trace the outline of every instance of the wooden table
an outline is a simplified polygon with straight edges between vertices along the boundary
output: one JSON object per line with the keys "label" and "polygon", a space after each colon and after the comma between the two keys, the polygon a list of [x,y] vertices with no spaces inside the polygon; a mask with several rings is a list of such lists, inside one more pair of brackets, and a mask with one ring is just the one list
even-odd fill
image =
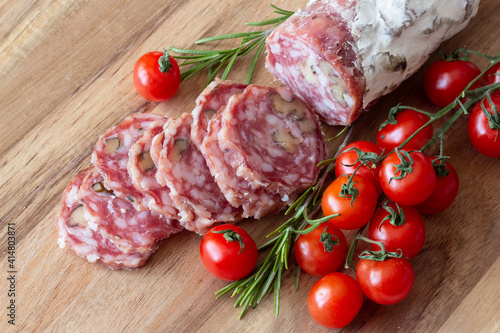
{"label": "wooden table", "polygon": [[[303,273],[298,291],[293,290],[291,273],[284,274],[280,317],[274,318],[272,297],[267,298],[238,322],[232,299],[215,300],[213,293],[226,284],[209,275],[198,258],[199,235],[185,231],[165,241],[146,267],[135,271],[113,271],[100,264],[91,264],[56,244],[55,218],[62,191],[75,173],[90,164],[90,154],[99,135],[133,112],[153,112],[172,116],[191,111],[196,97],[204,87],[205,76],[201,75],[183,84],[174,99],[164,103],[148,103],[135,92],[132,81],[133,65],[141,54],[168,46],[189,47],[200,37],[251,29],[241,23],[273,17],[268,2],[232,0],[214,1],[189,0],[181,1],[125,1],[121,0],[29,1],[1,0],[0,11],[0,206],[2,276],[0,286],[0,331],[95,332],[237,332],[317,332],[328,331],[314,323],[307,312],[306,295],[317,278]],[[461,189],[453,207],[441,214],[426,218],[427,240],[423,252],[412,261],[416,274],[415,285],[409,297],[395,306],[379,306],[367,300],[358,316],[344,331],[349,332],[500,332],[500,203],[500,162],[477,153],[468,141],[465,118],[459,120],[447,137],[446,152],[460,175]],[[468,28],[441,46],[446,51],[463,46],[490,54],[499,53],[500,1],[482,0],[478,15]],[[423,94],[421,70],[357,121],[354,138],[373,140],[378,126],[392,106],[400,102],[436,111]],[[281,214],[259,220],[240,223],[259,243],[285,219]],[[9,225],[15,228],[15,297],[8,296],[9,282],[7,245]],[[243,82],[250,59],[238,60],[230,79]],[[276,85],[260,59],[254,83]],[[15,328],[7,323],[7,307],[12,298],[16,302]],[[304,0],[278,1],[272,3],[291,10],[304,5]],[[332,152],[338,141],[328,147]]]}

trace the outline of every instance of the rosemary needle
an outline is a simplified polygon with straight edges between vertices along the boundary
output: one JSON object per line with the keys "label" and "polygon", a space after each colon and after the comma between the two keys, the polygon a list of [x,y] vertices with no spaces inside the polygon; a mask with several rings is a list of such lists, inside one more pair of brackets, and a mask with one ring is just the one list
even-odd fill
{"label": "rosemary needle", "polygon": [[267,36],[280,24],[290,17],[294,12],[285,10],[271,5],[278,17],[261,21],[244,23],[248,26],[266,26],[273,25],[270,29],[258,31],[246,32],[227,34],[205,38],[199,40],[193,43],[197,45],[209,42],[241,38],[240,46],[228,49],[210,50],[185,49],[170,47],[169,50],[177,54],[174,58],[187,60],[179,64],[179,66],[191,66],[181,71],[181,78],[183,81],[188,79],[207,68],[207,85],[211,82],[220,71],[224,68],[221,79],[226,80],[237,58],[248,54],[256,50],[250,65],[246,79],[246,83],[249,84],[252,78],[259,57],[263,50]]}

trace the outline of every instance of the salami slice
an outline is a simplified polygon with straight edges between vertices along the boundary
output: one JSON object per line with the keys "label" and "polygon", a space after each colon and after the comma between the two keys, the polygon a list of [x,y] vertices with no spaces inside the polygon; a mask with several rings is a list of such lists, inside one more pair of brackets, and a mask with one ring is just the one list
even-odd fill
{"label": "salami slice", "polygon": [[103,178],[96,170],[86,176],[79,190],[78,196],[83,203],[84,214],[89,223],[90,228],[100,232],[104,238],[111,240],[121,251],[126,253],[135,252],[148,252],[156,248],[159,241],[173,234],[182,230],[177,220],[168,219],[156,213],[149,211],[137,211],[128,200],[118,197],[103,184]]}
{"label": "salami slice", "polygon": [[319,171],[317,164],[325,158],[325,143],[317,116],[300,99],[296,97],[286,88],[277,88],[249,85],[242,94],[232,95],[222,115],[222,127],[218,135],[219,145],[225,154],[225,158],[236,171],[237,175],[249,182],[252,188],[266,188],[269,192],[279,193],[286,202],[288,197],[313,185],[317,178]]}
{"label": "salami slice", "polygon": [[160,184],[169,186],[171,192],[171,196],[175,206],[179,209],[180,222],[187,229],[202,234],[209,230],[215,223],[226,222],[235,222],[241,220],[241,209],[236,208],[229,204],[213,178],[201,153],[191,139],[191,128],[193,121],[192,114],[184,114],[177,119],[169,119],[164,128],[164,136],[163,149],[160,153],[158,165],[157,178]]}
{"label": "salami slice", "polygon": [[205,89],[199,96],[196,101],[196,106],[192,113],[193,117],[193,122],[191,135],[193,142],[197,145],[198,149],[201,145],[203,140],[207,134],[209,121],[219,110],[227,104],[227,102],[232,95],[243,92],[247,85],[235,83],[228,80],[224,81],[217,78],[205,88]]}
{"label": "salami slice", "polygon": [[331,125],[352,123],[359,115],[363,109],[367,109],[380,97],[391,92],[425,63],[432,52],[444,41],[463,29],[477,12],[479,0],[453,0],[447,1],[433,0],[369,1],[353,0],[311,0],[304,10],[299,11],[282,24],[267,38],[266,45],[267,49],[266,68],[316,111],[322,120]]}
{"label": "salami slice", "polygon": [[168,218],[177,219],[178,215],[178,211],[174,206],[170,196],[170,189],[166,186],[159,185],[156,179],[156,173],[157,169],[151,153],[152,143],[154,137],[163,131],[163,127],[167,119],[166,118],[154,122],[149,129],[147,129],[139,140],[133,145],[129,151],[128,167],[128,172],[136,189],[140,191],[147,199],[147,205],[151,210],[163,215]]}
{"label": "salami slice", "polygon": [[142,253],[135,252],[131,253],[124,253],[111,241],[102,237],[100,233],[91,229],[83,213],[83,206],[77,195],[81,185],[85,177],[94,171],[94,167],[90,167],[77,174],[71,181],[64,192],[57,221],[58,232],[59,236],[58,241],[59,246],[63,248],[68,244],[73,251],[79,256],[85,258],[92,263],[100,261],[112,269],[132,269],[144,266],[154,250]]}
{"label": "salami slice", "polygon": [[132,146],[154,122],[164,120],[164,117],[159,115],[149,113],[147,114],[134,114],[128,117],[118,125],[110,129],[99,138],[92,155],[92,162],[101,175],[104,177],[104,184],[115,193],[115,195],[126,199],[132,203],[137,210],[148,210],[147,201],[142,192],[136,189],[127,171],[128,157],[129,150]]}
{"label": "salami slice", "polygon": [[156,167],[158,168],[159,164],[159,158],[161,150],[163,149],[164,135],[163,129],[162,128],[162,132],[159,133],[153,138],[150,150],[150,155]]}
{"label": "salami slice", "polygon": [[[211,119],[208,132],[200,148],[211,172],[228,201],[235,207],[241,206],[243,210],[243,217],[253,217],[258,218],[278,211],[286,206],[287,202],[283,200],[280,194],[268,192],[265,188],[253,189],[245,179],[237,176],[236,171],[226,160],[224,152],[219,148],[218,134],[221,128],[221,124],[222,112],[219,112]],[[294,200],[294,197],[287,198],[289,203]]]}

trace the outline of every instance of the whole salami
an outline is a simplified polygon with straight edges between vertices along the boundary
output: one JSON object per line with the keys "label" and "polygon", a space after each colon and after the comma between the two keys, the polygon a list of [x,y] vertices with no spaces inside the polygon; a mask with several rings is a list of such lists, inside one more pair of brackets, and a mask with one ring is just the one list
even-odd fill
{"label": "whole salami", "polygon": [[420,68],[440,43],[456,34],[466,26],[478,10],[479,0],[405,0],[397,1],[375,0],[313,0],[302,10],[293,15],[268,37],[266,43],[267,50],[266,67],[277,78],[315,110],[323,121],[331,125],[350,124],[358,117],[362,110],[367,108],[380,97],[394,90],[407,78]]}
{"label": "whole salami", "polygon": [[142,253],[137,252],[127,253],[122,252],[113,242],[103,237],[99,231],[95,231],[89,227],[88,222],[83,213],[83,205],[77,194],[82,184],[85,177],[95,171],[93,167],[89,167],[74,176],[63,193],[63,198],[61,203],[57,221],[58,235],[59,233],[58,244],[62,249],[68,244],[73,251],[79,256],[85,258],[92,263],[100,261],[112,269],[128,269],[139,268],[145,265],[147,261],[154,251],[153,250]]}

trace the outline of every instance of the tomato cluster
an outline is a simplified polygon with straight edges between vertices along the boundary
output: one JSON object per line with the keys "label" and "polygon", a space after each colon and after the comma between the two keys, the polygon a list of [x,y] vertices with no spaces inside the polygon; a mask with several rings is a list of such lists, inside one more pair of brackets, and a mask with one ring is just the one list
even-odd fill
{"label": "tomato cluster", "polygon": [[[416,109],[401,109],[397,106],[390,111],[388,118],[381,124],[376,137],[377,144],[365,141],[358,141],[347,145],[337,158],[335,166],[336,179],[326,188],[322,198],[322,208],[325,216],[333,216],[329,221],[331,230],[336,227],[345,230],[359,229],[368,226],[368,239],[358,232],[351,247],[355,248],[358,238],[370,242],[371,250],[362,252],[355,273],[355,279],[343,273],[333,273],[337,268],[337,264],[330,266],[330,271],[323,268],[323,272],[329,272],[312,287],[308,299],[308,306],[311,316],[321,325],[332,328],[344,327],[354,318],[361,307],[363,294],[376,303],[387,305],[402,301],[410,292],[414,281],[414,272],[410,261],[423,249],[426,232],[422,214],[439,214],[452,204],[458,193],[459,179],[456,171],[441,153],[434,157],[427,156],[421,151],[434,137],[432,126],[433,114]],[[482,77],[479,68],[468,60],[442,61],[431,64],[425,75],[424,86],[428,97],[437,106],[446,107],[462,95],[464,90],[480,89],[483,84],[491,85],[500,81],[500,64],[493,65]],[[500,157],[500,94],[498,90],[489,92],[486,98],[474,106],[470,114],[468,132],[471,143],[482,154],[492,157]],[[299,265],[308,273],[313,266],[317,276],[319,262],[313,262],[322,255],[310,255],[306,265],[300,250],[296,248],[295,252]],[[306,241],[319,247],[320,240],[311,233]],[[388,200],[382,200],[382,206],[376,209],[378,196],[383,192]],[[343,252],[338,251],[329,255],[342,256]],[[345,263],[350,263],[351,258],[347,258]]]}
{"label": "tomato cluster", "polygon": [[[295,248],[295,256],[300,267],[305,271],[314,275],[326,275],[311,288],[308,299],[308,309],[314,320],[326,327],[339,328],[348,324],[355,316],[361,307],[363,294],[378,304],[392,304],[402,301],[409,293],[413,285],[414,273],[409,261],[422,250],[425,240],[425,226],[421,213],[430,214],[438,213],[450,206],[458,192],[458,176],[452,166],[441,157],[429,158],[419,151],[433,135],[432,127],[425,127],[429,117],[412,110],[402,110],[404,117],[394,114],[389,129],[382,125],[377,137],[383,142],[378,145],[364,141],[357,141],[345,147],[336,160],[335,171],[337,177],[326,189],[322,198],[322,209],[325,216],[333,216],[328,223],[323,223],[313,232],[298,237]],[[339,229],[346,230],[359,229],[368,224],[368,239],[373,249],[361,256],[356,271],[356,280],[344,273],[334,273],[339,267],[338,263],[346,260],[344,248],[345,237],[339,235]],[[336,235],[339,250],[327,252],[322,250],[321,234],[324,230]],[[391,200],[376,210],[378,197],[382,191]],[[420,126],[425,129],[424,134],[407,140]],[[403,149],[402,145],[406,140],[412,150]],[[329,265],[323,257],[330,257]]]}

